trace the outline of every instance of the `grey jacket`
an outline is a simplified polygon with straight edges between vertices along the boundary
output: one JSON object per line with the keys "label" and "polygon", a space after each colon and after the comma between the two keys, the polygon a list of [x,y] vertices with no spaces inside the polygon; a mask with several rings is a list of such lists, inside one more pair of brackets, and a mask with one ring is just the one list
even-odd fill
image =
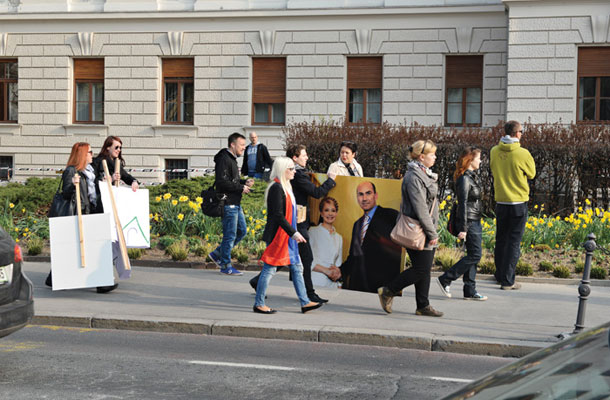
{"label": "grey jacket", "polygon": [[[437,246],[429,246],[428,241],[438,238],[437,228],[439,211],[437,198],[438,194],[438,178],[436,174],[428,175],[418,162],[409,162],[402,184],[402,213],[419,221],[426,236],[426,245],[424,250],[430,250]],[[432,208],[432,213],[429,212]]]}

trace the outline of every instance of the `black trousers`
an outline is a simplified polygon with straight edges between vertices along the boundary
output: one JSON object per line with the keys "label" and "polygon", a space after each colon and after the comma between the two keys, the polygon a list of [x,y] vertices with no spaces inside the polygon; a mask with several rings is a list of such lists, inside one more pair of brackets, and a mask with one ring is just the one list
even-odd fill
{"label": "black trousers", "polygon": [[469,220],[468,223],[466,240],[465,244],[466,248],[466,255],[463,257],[447,271],[438,278],[442,284],[446,286],[463,275],[463,279],[464,285],[463,289],[464,297],[473,297],[476,293],[476,285],[475,281],[478,264],[482,256],[482,228],[480,220]]}
{"label": "black trousers", "polygon": [[[297,224],[297,231],[306,239],[306,243],[298,243],[299,254],[303,267],[303,277],[308,297],[309,296],[315,293],[311,277],[311,267],[313,260],[313,255],[309,241],[309,235],[308,233],[309,223]],[[260,273],[251,279],[250,283],[255,287],[257,286]]]}
{"label": "black trousers", "polygon": [[515,277],[516,265],[520,257],[520,244],[524,231],[528,216],[527,202],[513,205],[497,204],[495,209],[496,215],[496,241],[494,253],[494,259],[496,267],[495,278],[502,286],[512,286],[515,281]]}
{"label": "black trousers", "polygon": [[391,292],[396,293],[413,284],[415,287],[417,309],[423,308],[429,305],[428,299],[431,276],[431,269],[433,262],[436,249],[419,251],[415,250],[407,249],[407,252],[410,258],[412,266],[405,270],[392,281],[388,286]]}

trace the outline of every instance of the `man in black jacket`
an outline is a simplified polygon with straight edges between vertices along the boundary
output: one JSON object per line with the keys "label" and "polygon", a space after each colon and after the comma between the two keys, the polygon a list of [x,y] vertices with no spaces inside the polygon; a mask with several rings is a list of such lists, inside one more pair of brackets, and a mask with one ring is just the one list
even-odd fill
{"label": "man in black jacket", "polygon": [[342,288],[367,292],[377,293],[377,288],[389,284],[400,272],[400,265],[402,248],[391,240],[390,234],[396,222],[398,214],[396,210],[377,205],[378,194],[373,183],[366,181],[359,184],[357,188],[357,202],[364,212],[363,216],[354,222],[349,253],[348,257],[341,267],[343,282]]}
{"label": "man in black jacket", "polygon": [[[322,185],[318,187],[311,182],[309,174],[305,168],[308,158],[305,145],[296,145],[287,149],[286,156],[290,158],[294,161],[296,170],[294,178],[291,183],[297,206],[307,207],[308,201],[308,197],[312,197],[318,199],[324,196],[336,185],[335,180],[336,174],[328,174],[328,179]],[[308,297],[312,302],[324,303],[328,301],[319,297],[315,292],[311,278],[311,265],[313,261],[313,255],[309,241],[309,237],[308,230],[310,226],[309,215],[307,212],[305,220],[297,224],[297,231],[305,238],[306,242],[299,243],[299,253],[303,267],[303,276]],[[250,281],[251,286],[256,290],[259,276],[258,275]]]}
{"label": "man in black jacket", "polygon": [[209,256],[220,268],[220,272],[227,275],[242,275],[243,273],[232,266],[231,261],[231,250],[246,235],[247,227],[243,210],[240,205],[242,194],[250,192],[250,188],[254,183],[253,179],[241,180],[237,163],[237,158],[243,155],[246,141],[244,136],[239,133],[233,133],[228,138],[228,147],[219,151],[214,157],[216,190],[220,194],[226,195],[222,220],[223,238],[221,243]]}
{"label": "man in black jacket", "polygon": [[256,132],[251,132],[249,136],[251,143],[247,146],[244,154],[244,158],[241,169],[242,175],[260,179],[262,179],[265,169],[272,167],[273,161],[269,154],[267,147],[263,144],[258,142],[258,137]]}

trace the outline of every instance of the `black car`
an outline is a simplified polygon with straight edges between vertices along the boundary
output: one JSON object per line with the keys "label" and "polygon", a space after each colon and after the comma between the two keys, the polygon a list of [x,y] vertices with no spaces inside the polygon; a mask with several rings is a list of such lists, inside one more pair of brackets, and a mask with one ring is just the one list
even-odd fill
{"label": "black car", "polygon": [[33,295],[33,287],[31,282],[25,275],[22,270],[22,255],[20,247],[14,241],[5,231],[0,228],[0,337],[3,337],[27,325],[31,320],[34,314]]}
{"label": "black car", "polygon": [[595,400],[610,399],[610,322],[601,326],[584,332],[551,346],[535,352],[468,385],[457,392],[444,398],[448,400],[469,399],[518,400],[582,399]]}

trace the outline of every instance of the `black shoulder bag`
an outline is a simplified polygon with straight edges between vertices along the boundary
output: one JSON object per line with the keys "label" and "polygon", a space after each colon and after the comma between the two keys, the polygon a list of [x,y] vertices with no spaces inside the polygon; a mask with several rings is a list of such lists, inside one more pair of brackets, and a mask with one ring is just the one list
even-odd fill
{"label": "black shoulder bag", "polygon": [[74,215],[76,210],[76,203],[75,194],[73,194],[69,200],[65,199],[63,195],[62,189],[63,183],[63,175],[58,188],[54,196],[49,210],[48,217],[51,218],[53,217],[68,216]]}
{"label": "black shoulder bag", "polygon": [[226,194],[220,194],[215,190],[216,181],[211,186],[206,189],[202,191],[201,196],[203,200],[201,204],[201,209],[204,214],[208,216],[215,217],[222,217],[224,214],[224,206],[226,198]]}

